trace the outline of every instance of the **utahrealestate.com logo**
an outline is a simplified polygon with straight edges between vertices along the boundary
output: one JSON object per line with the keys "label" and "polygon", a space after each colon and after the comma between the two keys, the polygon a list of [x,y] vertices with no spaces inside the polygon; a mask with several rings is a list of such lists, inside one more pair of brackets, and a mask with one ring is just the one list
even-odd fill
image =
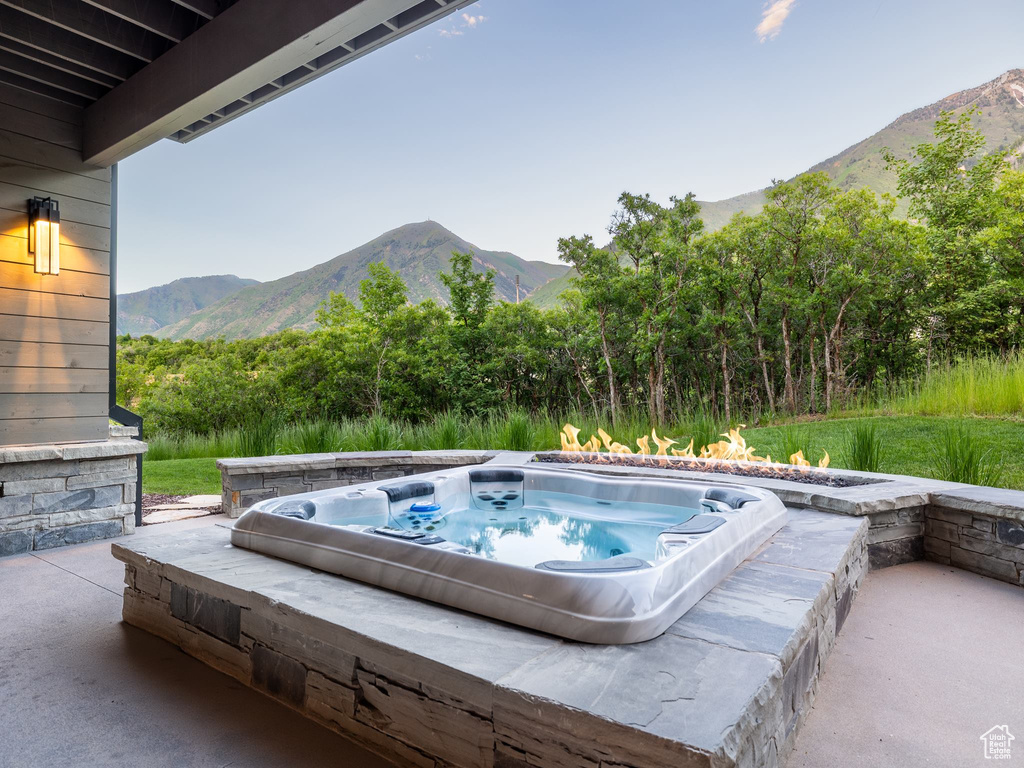
{"label": "utahrealestate.com logo", "polygon": [[1015,738],[1009,731],[1007,725],[994,726],[980,737],[984,744],[984,758],[996,760],[1009,760],[1011,756],[1011,745]]}

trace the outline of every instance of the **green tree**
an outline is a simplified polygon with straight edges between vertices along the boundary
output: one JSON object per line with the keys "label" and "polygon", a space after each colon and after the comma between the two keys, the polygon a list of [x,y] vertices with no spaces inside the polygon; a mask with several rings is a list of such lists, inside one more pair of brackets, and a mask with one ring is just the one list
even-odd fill
{"label": "green tree", "polygon": [[943,111],[935,126],[935,143],[922,143],[914,148],[911,159],[900,159],[887,149],[884,155],[889,168],[897,173],[899,194],[910,200],[910,214],[928,224],[927,241],[930,254],[929,300],[933,310],[928,325],[929,351],[934,344],[949,352],[969,352],[983,345],[998,344],[1008,300],[1004,286],[993,283],[992,261],[983,244],[982,232],[993,224],[992,215],[999,207],[994,198],[999,175],[1006,167],[1006,152],[985,153],[985,138],[972,122],[978,110],[968,110],[958,116]]}
{"label": "green tree", "polygon": [[376,322],[382,322],[407,303],[407,287],[398,272],[392,270],[383,262],[369,263],[367,269],[370,276],[360,282],[359,298],[363,313]]}
{"label": "green tree", "polygon": [[579,237],[560,238],[558,242],[559,258],[573,267],[578,274],[574,281],[581,299],[576,308],[581,311],[591,313],[595,319],[600,340],[601,356],[608,393],[608,406],[613,425],[617,422],[621,407],[618,379],[616,368],[620,353],[625,351],[621,341],[627,294],[622,268],[617,259],[609,250],[596,247],[590,234]]}
{"label": "green tree", "polygon": [[836,193],[826,173],[813,173],[803,175],[790,182],[777,182],[767,193],[767,201],[763,214],[772,234],[769,242],[770,268],[773,280],[772,290],[776,297],[780,310],[780,327],[784,376],[784,399],[787,407],[792,413],[798,410],[794,372],[796,355],[794,340],[795,325],[804,320],[809,294],[808,266],[818,240],[817,235],[823,209],[829,204]]}

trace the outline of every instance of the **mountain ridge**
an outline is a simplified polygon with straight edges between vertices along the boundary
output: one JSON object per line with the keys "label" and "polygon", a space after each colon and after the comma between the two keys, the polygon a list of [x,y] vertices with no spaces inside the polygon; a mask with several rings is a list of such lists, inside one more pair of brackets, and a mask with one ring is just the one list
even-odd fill
{"label": "mountain ridge", "polygon": [[434,221],[428,220],[398,227],[358,247],[315,266],[278,279],[245,288],[157,332],[158,336],[174,339],[190,338],[201,339],[222,336],[229,338],[252,338],[288,328],[312,329],[315,325],[315,311],[331,292],[340,292],[352,300],[357,298],[360,281],[368,276],[367,264],[381,261],[401,275],[407,286],[409,299],[413,304],[428,299],[447,304],[448,293],[437,275],[447,269],[452,250],[474,253],[474,267],[480,272],[490,269],[495,270],[495,294],[501,300],[516,301],[515,276],[520,275],[520,298],[525,298],[539,287],[567,271],[566,265],[523,259],[509,252],[480,249]]}
{"label": "mountain ridge", "polygon": [[[918,144],[934,140],[933,127],[942,110],[959,114],[969,108],[981,108],[978,124],[987,141],[987,150],[1005,149],[1019,155],[1024,146],[1024,67],[1010,70],[983,84],[951,94],[935,102],[906,112],[869,137],[810,167],[806,172],[826,172],[843,190],[869,187],[879,193],[896,194],[896,177],[886,172],[881,150],[887,146],[899,158],[909,158],[912,148]],[[708,229],[719,229],[727,223],[735,213],[743,211],[754,216],[764,206],[766,188],[717,201],[700,201]]]}
{"label": "mountain ridge", "polygon": [[259,282],[234,275],[210,275],[206,276],[180,278],[165,284],[117,296],[117,330],[119,334],[129,334],[136,336],[153,333],[190,315],[241,289]]}

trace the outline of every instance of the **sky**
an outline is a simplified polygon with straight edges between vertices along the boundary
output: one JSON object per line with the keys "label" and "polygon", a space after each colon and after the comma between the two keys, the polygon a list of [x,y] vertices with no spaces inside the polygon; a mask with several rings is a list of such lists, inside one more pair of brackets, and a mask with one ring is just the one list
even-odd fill
{"label": "sky", "polygon": [[589,232],[601,243],[620,192],[648,193],[660,201],[692,191],[701,199],[716,200],[765,187],[774,179],[791,177],[881,129],[899,115],[1024,65],[1024,2],[1016,0],[631,0],[482,0],[461,11],[380,49],[184,145],[163,140],[119,164],[119,292],[132,292],[187,276],[230,274],[267,281],[322,263],[405,223],[433,219],[482,249],[510,251],[526,259],[557,261],[556,238]]}

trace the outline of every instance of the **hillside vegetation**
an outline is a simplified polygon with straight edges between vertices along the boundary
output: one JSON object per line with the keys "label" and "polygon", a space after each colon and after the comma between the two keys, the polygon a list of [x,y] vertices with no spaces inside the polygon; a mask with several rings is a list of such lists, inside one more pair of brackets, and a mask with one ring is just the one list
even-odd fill
{"label": "hillside vegetation", "polygon": [[258,284],[256,280],[240,278],[234,275],[216,275],[212,276],[182,278],[167,284],[132,293],[118,295],[117,326],[118,333],[136,336],[153,333],[186,317],[248,286]]}
{"label": "hillside vegetation", "polygon": [[400,274],[407,287],[407,298],[415,304],[430,299],[442,304],[448,303],[449,293],[437,275],[448,269],[451,251],[472,252],[475,272],[493,271],[495,292],[498,299],[515,302],[515,276],[520,275],[521,298],[568,270],[562,265],[521,259],[513,254],[479,249],[432,220],[402,226],[327,262],[280,279],[246,288],[160,331],[155,335],[169,339],[243,338],[254,338],[289,328],[312,329],[316,326],[316,311],[332,292],[357,301],[361,281],[367,278],[370,263],[383,263]]}

